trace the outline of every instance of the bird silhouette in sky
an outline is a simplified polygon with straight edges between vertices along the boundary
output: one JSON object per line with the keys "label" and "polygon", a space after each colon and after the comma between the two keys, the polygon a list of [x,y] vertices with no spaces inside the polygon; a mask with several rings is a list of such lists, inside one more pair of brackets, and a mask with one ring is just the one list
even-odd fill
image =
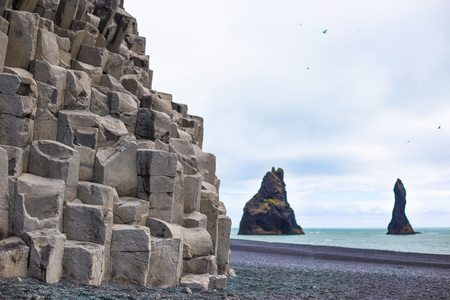
{"label": "bird silhouette in sky", "polygon": [[439,126],[438,129],[441,129],[441,126]]}
{"label": "bird silhouette in sky", "polygon": [[323,32],[323,34],[326,34],[327,33],[327,29],[326,28]]}

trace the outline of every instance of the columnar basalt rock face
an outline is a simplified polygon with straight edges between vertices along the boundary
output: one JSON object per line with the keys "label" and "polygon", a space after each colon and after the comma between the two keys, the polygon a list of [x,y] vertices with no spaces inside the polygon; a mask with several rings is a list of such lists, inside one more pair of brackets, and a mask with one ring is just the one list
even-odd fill
{"label": "columnar basalt rock face", "polygon": [[150,58],[145,52],[145,38],[139,35],[137,21],[124,10],[123,1],[81,0],[0,0],[0,276],[32,276],[46,282],[56,282],[63,277],[81,284],[98,285],[107,280],[166,288],[178,286],[183,273],[195,273],[195,277],[185,276],[185,285],[199,285],[203,288],[226,288],[226,275],[234,273],[230,269],[230,237],[231,222],[218,195],[219,181],[216,176],[216,156],[203,152],[203,118],[189,114],[187,105],[173,102],[172,95],[152,90],[153,71],[149,69]]}
{"label": "columnar basalt rock face", "polygon": [[304,234],[303,230],[296,222],[294,213],[287,200],[284,179],[284,172],[280,167],[276,172],[273,167],[271,172],[267,172],[263,179],[260,190],[251,200],[246,203],[240,225],[239,234],[262,234]]}
{"label": "columnar basalt rock face", "polygon": [[406,199],[406,191],[402,182],[399,178],[397,180],[394,187],[395,201],[394,207],[392,215],[392,219],[388,226],[388,230],[387,234],[414,234],[416,233],[413,229],[408,220],[405,213]]}
{"label": "columnar basalt rock face", "polygon": [[0,241],[8,236],[9,224],[9,200],[8,177],[8,152],[4,149],[0,147]]}

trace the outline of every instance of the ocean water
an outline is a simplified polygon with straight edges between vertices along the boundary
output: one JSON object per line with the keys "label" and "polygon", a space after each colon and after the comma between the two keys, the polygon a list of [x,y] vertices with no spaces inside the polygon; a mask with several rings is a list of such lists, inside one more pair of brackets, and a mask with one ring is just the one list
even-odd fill
{"label": "ocean water", "polygon": [[236,239],[257,241],[281,243],[334,246],[366,249],[387,250],[403,252],[428,253],[435,254],[445,254],[450,255],[450,228],[415,228],[415,231],[421,232],[421,234],[409,235],[386,235],[387,229],[339,229],[313,228],[307,229],[303,228],[305,235],[238,235],[238,228],[232,228],[231,233],[231,238]]}

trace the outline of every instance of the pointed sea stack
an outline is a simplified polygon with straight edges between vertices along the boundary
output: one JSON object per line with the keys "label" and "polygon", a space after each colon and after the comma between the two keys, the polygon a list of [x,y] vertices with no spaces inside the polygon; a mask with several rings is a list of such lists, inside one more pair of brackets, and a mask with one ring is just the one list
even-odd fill
{"label": "pointed sea stack", "polygon": [[392,219],[388,226],[388,230],[387,234],[414,234],[416,233],[413,229],[408,220],[405,213],[406,199],[406,191],[401,180],[397,179],[394,187],[395,199],[395,203],[392,215]]}
{"label": "pointed sea stack", "polygon": [[269,235],[292,234],[304,234],[302,228],[297,224],[294,213],[287,200],[284,180],[284,171],[280,168],[276,171],[272,167],[272,171],[267,173],[264,177],[260,188],[258,192],[251,200],[246,203],[243,216],[240,223],[239,234],[246,235]]}

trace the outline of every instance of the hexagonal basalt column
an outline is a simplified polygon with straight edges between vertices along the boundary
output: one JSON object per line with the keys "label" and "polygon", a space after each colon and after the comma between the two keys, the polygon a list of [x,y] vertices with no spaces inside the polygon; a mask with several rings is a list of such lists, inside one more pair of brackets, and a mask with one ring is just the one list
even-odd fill
{"label": "hexagonal basalt column", "polygon": [[65,236],[58,231],[53,229],[45,229],[43,230],[28,232],[24,234],[24,240],[30,248],[30,254],[28,270],[28,275],[39,279],[48,283],[56,283],[61,279],[62,273],[62,264],[64,249]]}
{"label": "hexagonal basalt column", "polygon": [[64,230],[69,240],[93,243],[104,246],[103,279],[104,280],[110,279],[110,252],[113,218],[113,214],[111,209],[101,206],[93,205],[77,204],[71,203],[66,206],[64,210]]}
{"label": "hexagonal basalt column", "polygon": [[137,146],[136,142],[124,139],[123,139],[112,146],[98,149],[94,167],[94,181],[103,184],[115,187],[120,197],[121,196],[135,196],[137,188],[137,175],[136,156]]}
{"label": "hexagonal basalt column", "polygon": [[63,267],[63,276],[68,279],[74,282],[87,285],[101,285],[103,274],[104,252],[104,246],[92,243],[73,241],[66,241],[64,250]]}
{"label": "hexagonal basalt column", "polygon": [[174,201],[175,179],[177,168],[177,160],[176,155],[168,152],[155,150],[149,150],[138,150],[137,156],[138,174],[138,197],[149,202],[149,216],[163,220],[171,223],[173,218]]}
{"label": "hexagonal basalt column", "polygon": [[150,231],[149,227],[128,225],[114,225],[113,228],[111,247],[112,279],[115,281],[130,284],[134,284],[142,286],[146,286],[149,269],[151,249],[150,235]]}
{"label": "hexagonal basalt column", "polygon": [[25,173],[15,180],[15,189],[16,193],[13,197],[13,201],[12,228],[15,235],[20,236],[26,232],[48,228],[56,229],[62,232],[62,214],[65,191],[66,187],[63,180],[45,178]]}
{"label": "hexagonal basalt column", "polygon": [[9,203],[8,176],[8,152],[4,148],[0,147],[0,241],[8,236],[9,224]]}
{"label": "hexagonal basalt column", "polygon": [[183,270],[183,239],[177,238],[158,238],[151,236],[151,254],[149,274],[147,282],[150,286],[164,288],[175,287],[179,285],[179,279]]}
{"label": "hexagonal basalt column", "polygon": [[31,147],[29,168],[29,172],[35,175],[44,177],[64,180],[67,187],[66,195],[65,199],[70,201],[76,198],[80,164],[79,159],[79,154],[76,150],[56,141],[43,140],[39,141],[34,141]]}

